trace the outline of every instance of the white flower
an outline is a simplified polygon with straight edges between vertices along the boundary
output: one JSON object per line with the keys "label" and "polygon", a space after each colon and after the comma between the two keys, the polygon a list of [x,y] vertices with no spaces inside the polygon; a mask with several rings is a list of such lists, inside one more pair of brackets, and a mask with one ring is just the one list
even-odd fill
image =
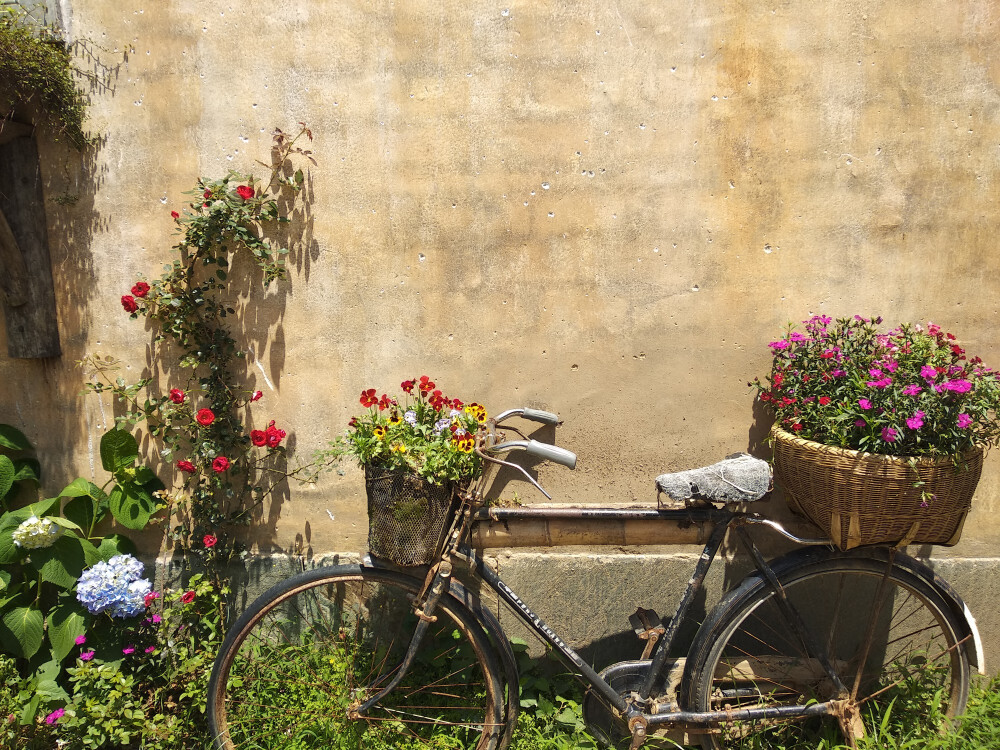
{"label": "white flower", "polygon": [[64,529],[47,518],[40,519],[33,515],[18,526],[12,534],[14,545],[28,549],[38,549],[50,547],[63,533]]}

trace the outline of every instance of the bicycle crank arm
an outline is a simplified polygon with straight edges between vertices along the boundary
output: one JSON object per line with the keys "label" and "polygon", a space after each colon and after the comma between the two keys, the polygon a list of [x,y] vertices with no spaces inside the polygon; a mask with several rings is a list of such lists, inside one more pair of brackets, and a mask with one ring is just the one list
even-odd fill
{"label": "bicycle crank arm", "polygon": [[441,565],[432,582],[423,605],[416,610],[416,614],[419,619],[405,655],[396,670],[395,675],[386,687],[357,707],[348,711],[348,717],[352,719],[364,718],[369,710],[395,689],[406,675],[414,660],[417,652],[430,624],[436,619],[432,613],[442,595],[450,586],[452,566],[446,560]]}

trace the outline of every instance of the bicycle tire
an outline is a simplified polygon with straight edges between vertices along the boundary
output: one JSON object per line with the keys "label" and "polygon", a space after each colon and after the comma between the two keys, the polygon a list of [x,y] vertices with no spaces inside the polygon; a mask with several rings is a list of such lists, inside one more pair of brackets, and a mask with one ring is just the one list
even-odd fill
{"label": "bicycle tire", "polygon": [[296,750],[319,747],[349,750],[384,748],[461,748],[465,750],[496,750],[504,733],[504,687],[492,645],[476,617],[450,594],[443,595],[434,612],[437,619],[431,625],[403,682],[362,718],[350,718],[349,711],[389,681],[407,648],[417,620],[410,605],[422,582],[398,572],[351,565],[304,572],[275,585],[253,603],[226,635],[209,681],[208,719],[215,750]]}
{"label": "bicycle tire", "polygon": [[[842,720],[829,716],[804,720],[738,721],[720,725],[718,732],[702,735],[703,748],[815,748],[825,739],[829,744],[852,743],[863,734],[923,722],[953,717],[965,710],[971,671],[964,638],[966,630],[946,599],[912,559],[889,566],[887,554],[862,550],[848,553],[823,552],[801,555],[776,572],[780,585],[816,642],[824,644],[834,669],[849,692],[851,713]],[[689,655],[686,695],[692,710],[703,711],[803,704],[836,698],[833,683],[789,623],[770,584],[759,574],[752,575],[725,597],[704,622]],[[897,724],[879,722],[890,704]]]}

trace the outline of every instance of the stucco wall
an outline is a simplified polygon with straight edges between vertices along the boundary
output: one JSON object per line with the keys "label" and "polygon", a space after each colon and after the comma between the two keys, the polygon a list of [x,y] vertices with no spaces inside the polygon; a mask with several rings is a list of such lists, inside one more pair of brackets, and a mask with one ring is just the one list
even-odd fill
{"label": "stucco wall", "polygon": [[[547,408],[565,417],[555,439],[580,454],[577,471],[539,466],[539,478],[559,501],[653,500],[652,476],[745,449],[759,431],[746,382],[769,368],[768,340],[811,313],[883,315],[890,323],[930,319],[955,332],[968,348],[999,367],[994,247],[1000,141],[996,4],[985,1],[783,2],[403,2],[304,0],[295,3],[68,0],[59,5],[72,35],[117,51],[132,48],[110,91],[94,90],[90,124],[102,136],[100,147],[85,157],[42,144],[47,194],[79,194],[76,204],[47,203],[64,356],[51,361],[0,360],[0,419],[21,427],[36,444],[53,493],[77,473],[102,479],[96,443],[115,409],[109,397],[84,396],[75,361],[92,352],[119,357],[137,379],[151,363],[150,332],[124,314],[118,300],[139,274],[157,275],[175,240],[170,216],[198,175],[253,170],[270,149],[269,129],[307,121],[316,135],[315,158],[288,282],[246,301],[247,384],[264,392],[255,420],[278,419],[303,460],[343,428],[363,388],[396,389],[402,379],[428,373],[450,393],[497,410],[516,404]],[[350,468],[311,487],[294,486],[267,515],[256,536],[262,550],[355,551],[364,547],[365,517],[358,471]],[[1000,538],[996,458],[990,456],[964,540],[954,554],[992,555]]]}

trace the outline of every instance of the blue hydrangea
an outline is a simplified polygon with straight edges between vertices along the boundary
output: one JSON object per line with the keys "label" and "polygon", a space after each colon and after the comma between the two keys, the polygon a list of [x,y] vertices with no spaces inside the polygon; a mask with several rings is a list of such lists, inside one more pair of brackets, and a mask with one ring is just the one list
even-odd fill
{"label": "blue hydrangea", "polygon": [[92,615],[107,612],[113,617],[124,618],[136,616],[145,611],[145,595],[150,593],[152,587],[150,582],[142,577],[143,571],[143,564],[131,555],[118,555],[105,562],[101,561],[83,572],[77,584],[77,599]]}

